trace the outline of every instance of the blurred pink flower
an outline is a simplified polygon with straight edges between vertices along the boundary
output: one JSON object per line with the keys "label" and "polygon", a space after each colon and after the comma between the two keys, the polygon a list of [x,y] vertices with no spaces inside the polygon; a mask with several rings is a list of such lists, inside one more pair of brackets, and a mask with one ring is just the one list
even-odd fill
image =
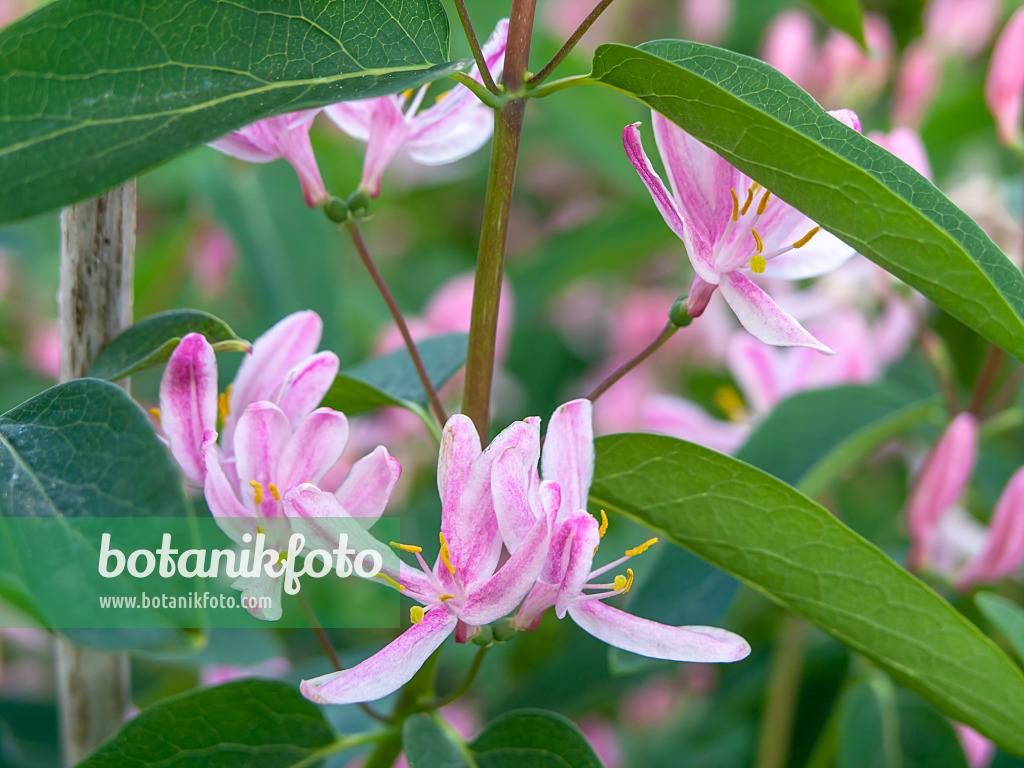
{"label": "blurred pink flower", "polygon": [[12,271],[10,261],[10,254],[6,251],[0,248],[0,301],[4,298],[12,282]]}
{"label": "blurred pink flower", "polygon": [[[593,9],[595,5],[594,0],[547,0],[540,8],[541,17],[547,29],[554,37],[564,39],[569,37]],[[597,20],[583,37],[577,48],[586,51],[593,51],[597,44],[608,39],[610,31],[613,27],[618,7],[613,3]]]}
{"label": "blurred pink flower", "polygon": [[996,745],[991,741],[970,727],[954,721],[953,725],[964,751],[969,768],[988,768],[994,759],[996,751]]}
{"label": "blurred pink flower", "polygon": [[924,38],[941,54],[971,58],[980,53],[990,42],[999,23],[1001,10],[999,0],[931,0],[925,7],[923,16]]}
{"label": "blurred pink flower", "polygon": [[283,158],[291,164],[299,179],[305,202],[310,207],[317,207],[326,202],[329,196],[324,186],[309,138],[309,130],[320,109],[310,109],[275,116],[253,123],[208,144],[212,148],[230,156],[252,163],[264,163]]}
{"label": "blurred pink flower", "polygon": [[733,0],[679,0],[679,15],[681,27],[687,38],[700,42],[710,44],[719,44],[730,22],[733,11]]}
{"label": "blurred pink flower", "polygon": [[1022,113],[1024,109],[1024,7],[1020,7],[1014,13],[1000,34],[993,51],[985,86],[986,102],[996,121],[1000,141],[1009,146],[1022,146]]}
{"label": "blurred pink flower", "polygon": [[[425,165],[443,165],[468,156],[485,144],[493,131],[493,110],[484,104],[466,86],[459,84],[441,96],[435,104],[420,111],[428,86],[424,86],[414,93],[396,94],[371,99],[343,102],[325,108],[325,113],[344,132],[367,143],[360,188],[375,199],[379,194],[384,171],[401,149],[405,149],[415,162]],[[509,19],[502,19],[481,49],[491,75],[499,79],[503,66]],[[482,83],[478,67],[474,66],[469,76]]]}
{"label": "blurred pink flower", "polygon": [[577,726],[601,761],[605,768],[623,768],[623,747],[613,724],[608,719],[592,716],[588,716],[578,721]]}
{"label": "blurred pink flower", "polygon": [[762,41],[761,58],[801,87],[810,91],[816,88],[818,73],[818,53],[816,44],[814,23],[808,14],[798,10],[787,10],[775,16],[769,25]]}
{"label": "blurred pink flower", "polygon": [[23,0],[0,0],[0,28],[14,21],[29,11],[31,7]]}
{"label": "blurred pink flower", "polygon": [[233,239],[225,229],[217,226],[200,226],[194,234],[188,248],[188,261],[193,278],[200,291],[209,298],[223,294],[227,287],[233,270],[237,261],[237,248]]}
{"label": "blurred pink flower", "polygon": [[961,507],[960,503],[974,470],[977,455],[978,425],[973,415],[962,413],[954,418],[928,456],[917,477],[907,505],[907,523],[911,540],[911,548],[908,558],[909,567],[916,570],[927,568],[950,577],[957,589],[965,591],[976,584],[1000,581],[1019,569],[1024,562],[1024,467],[1011,477],[997,502],[987,526],[980,524]]}
{"label": "blurred pink flower", "polygon": [[893,99],[893,121],[894,125],[916,127],[921,123],[927,109],[938,90],[941,77],[942,56],[920,39],[907,46],[900,61]]}
{"label": "blurred pink flower", "polygon": [[291,670],[291,665],[287,658],[279,657],[274,657],[255,664],[245,666],[226,664],[209,665],[202,668],[201,677],[201,685],[208,686],[219,685],[236,680],[248,678],[281,678],[287,675]]}
{"label": "blurred pink flower", "polygon": [[59,379],[61,363],[60,350],[60,335],[59,326],[56,321],[46,321],[36,326],[30,333],[26,342],[24,353],[27,364],[35,372],[47,378],[55,381]]}

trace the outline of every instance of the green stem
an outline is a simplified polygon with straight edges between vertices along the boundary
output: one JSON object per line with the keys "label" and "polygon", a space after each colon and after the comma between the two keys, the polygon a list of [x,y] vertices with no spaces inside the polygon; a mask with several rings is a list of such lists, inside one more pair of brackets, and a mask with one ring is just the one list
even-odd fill
{"label": "green stem", "polygon": [[457,72],[447,76],[451,79],[463,85],[473,92],[481,102],[490,107],[496,109],[500,109],[507,99],[505,94],[496,95],[487,90],[481,83],[474,79],[464,72]]}
{"label": "green stem", "polygon": [[526,90],[525,95],[531,98],[542,98],[559,91],[572,87],[592,82],[590,75],[578,75],[559,79],[537,87]]}
{"label": "green stem", "polygon": [[[482,228],[477,260],[466,369],[466,380],[463,410],[473,421],[483,442],[487,440],[491,390],[494,364],[497,322],[510,211],[516,172],[525,105],[523,97],[509,99],[496,114],[489,175],[484,205]],[[503,80],[507,89],[519,92],[527,68],[536,0],[513,0]]]}
{"label": "green stem", "polygon": [[457,689],[447,696],[436,700],[429,705],[429,709],[439,709],[453,702],[466,693],[474,681],[483,661],[484,657],[489,649],[488,647],[481,647],[474,658],[470,669],[464,681]]}
{"label": "green stem", "polygon": [[391,768],[402,750],[402,737],[400,728],[392,732],[386,732],[386,736],[382,737],[373,751],[363,764],[363,768]]}
{"label": "green stem", "polygon": [[797,616],[786,614],[773,657],[758,745],[755,768],[784,768],[788,763],[790,743],[803,668],[807,624]]}
{"label": "green stem", "polygon": [[475,31],[471,23],[464,0],[455,0],[456,9],[465,33],[485,87],[490,93],[495,94],[500,93],[490,73]]}
{"label": "green stem", "polygon": [[542,70],[527,81],[527,86],[536,86],[545,80],[569,54],[575,47],[579,41],[611,3],[613,0],[601,0],[597,5],[572,34],[555,55]]}
{"label": "green stem", "polygon": [[967,410],[974,415],[980,415],[1001,369],[1005,360],[1006,354],[999,347],[992,345],[989,349],[971,394]]}
{"label": "green stem", "polygon": [[383,740],[391,734],[387,731],[372,732],[342,736],[335,741],[314,751],[299,761],[292,764],[290,768],[306,768],[320,763],[324,758],[341,751],[370,742]]}
{"label": "green stem", "polygon": [[436,711],[432,711],[428,715],[446,734],[450,743],[458,749],[462,757],[465,764],[469,768],[477,768],[475,757],[462,737],[447,720]]}
{"label": "green stem", "polygon": [[346,223],[346,228],[360,258],[384,300],[403,339],[422,386],[427,396],[435,417],[441,426],[447,422],[447,415],[439,396],[430,379],[418,350],[400,309],[386,284],[369,251],[357,220],[349,219]]}
{"label": "green stem", "polygon": [[657,337],[634,357],[620,366],[598,385],[594,389],[587,397],[591,402],[595,401],[616,383],[647,359],[670,339],[680,327],[669,321]]}

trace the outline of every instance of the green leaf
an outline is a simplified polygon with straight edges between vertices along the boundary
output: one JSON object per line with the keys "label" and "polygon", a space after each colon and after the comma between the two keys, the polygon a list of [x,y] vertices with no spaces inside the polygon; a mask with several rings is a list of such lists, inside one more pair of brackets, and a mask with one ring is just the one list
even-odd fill
{"label": "green leaf", "polygon": [[200,333],[213,345],[216,351],[248,351],[251,347],[250,343],[242,339],[223,321],[211,314],[198,310],[185,309],[170,311],[150,316],[132,325],[102,350],[89,369],[88,376],[113,381],[167,361],[183,336],[192,333]]}
{"label": "green leaf", "polygon": [[477,768],[570,768],[570,764],[558,756],[546,751],[533,749],[511,748],[504,748],[482,754],[476,757]]}
{"label": "green leaf", "polygon": [[821,14],[828,23],[849,35],[862,46],[866,45],[864,37],[862,13],[857,0],[808,0]]}
{"label": "green leaf", "polygon": [[[322,405],[351,415],[365,412],[383,406],[396,406],[408,408],[412,404],[426,408],[428,401],[408,352],[404,347],[392,353],[361,363],[348,369],[340,374],[323,400]],[[465,364],[467,349],[467,334],[450,334],[429,338],[416,344],[429,377],[435,389],[440,388]]]}
{"label": "green leaf", "polygon": [[119,732],[80,764],[78,768],[143,768],[161,766],[191,767],[238,766],[259,766],[263,768],[294,768],[320,765],[315,756],[332,752],[341,747],[318,707],[303,698],[295,685],[265,680],[248,680],[191,692],[165,700],[143,711],[123,726]]}
{"label": "green leaf", "polygon": [[979,592],[975,598],[975,603],[985,617],[1011,644],[1019,659],[1024,660],[1024,608],[1004,597],[990,592]]}
{"label": "green leaf", "polygon": [[590,496],[593,507],[621,513],[653,528],[833,635],[847,646],[871,658],[899,682],[921,693],[945,714],[974,727],[1010,751],[1024,755],[1024,675],[987,637],[938,595],[825,510],[789,486],[743,462],[676,439],[650,435],[619,435],[598,438],[595,480]]}
{"label": "green leaf", "polygon": [[410,768],[471,768],[471,763],[462,750],[451,739],[444,729],[425,714],[417,714],[406,719],[402,731],[403,749]]}
{"label": "green leaf", "polygon": [[[140,407],[119,386],[93,379],[80,379],[51,388],[0,417],[0,521],[1,568],[22,581],[28,591],[26,600],[40,612],[54,618],[77,600],[96,607],[96,578],[86,580],[78,569],[88,567],[95,576],[97,557],[94,534],[96,519],[157,517],[179,519],[191,515],[179,472]],[[145,630],[94,630],[75,633],[76,639],[107,647],[194,647],[196,636],[170,628]]]}
{"label": "green leaf", "polygon": [[[558,758],[571,768],[603,768],[601,761],[571,720],[552,712],[537,710],[520,710],[506,713],[488,724],[484,731],[470,746],[479,757],[479,765],[544,766],[559,764],[533,753],[547,754]],[[516,760],[505,763],[498,761],[499,753]],[[508,753],[516,751],[522,752],[517,758]]]}
{"label": "green leaf", "polygon": [[947,312],[1020,359],[1024,359],[1024,277],[974,221],[951,203],[936,187],[903,162],[831,116],[788,79],[764,63],[742,55],[696,43],[664,39],[639,46],[604,45],[597,48],[590,80],[628,94],[658,111],[783,200],[797,208],[857,250],[915,288]]}
{"label": "green leaf", "polygon": [[798,485],[809,497],[818,494],[845,469],[866,457],[876,448],[921,422],[936,411],[935,401],[930,398],[924,401],[905,389],[887,384],[869,386],[851,385],[798,393],[779,404],[758,427],[737,454],[737,458],[761,468],[788,483]]}
{"label": "green leaf", "polygon": [[163,161],[242,126],[271,115],[413,88],[461,69],[463,62],[448,64],[449,24],[440,0],[412,0],[408,2],[327,0],[310,4],[301,0],[210,0],[184,4],[176,0],[58,0],[0,32],[0,166],[0,222],[23,218],[97,194]]}

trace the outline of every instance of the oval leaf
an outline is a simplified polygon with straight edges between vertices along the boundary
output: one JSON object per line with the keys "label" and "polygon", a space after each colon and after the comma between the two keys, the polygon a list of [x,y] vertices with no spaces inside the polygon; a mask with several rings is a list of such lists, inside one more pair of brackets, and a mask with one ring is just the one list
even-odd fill
{"label": "oval leaf", "polygon": [[[545,756],[555,756],[572,768],[604,768],[602,763],[584,737],[570,720],[553,712],[538,710],[521,710],[507,713],[488,724],[484,731],[471,745],[472,750],[482,758],[494,755],[489,765],[541,766],[555,763]],[[503,754],[511,760],[503,763],[497,760],[498,754]],[[517,750],[522,753],[516,757]]]}
{"label": "oval leaf", "polygon": [[975,597],[975,603],[987,619],[1010,643],[1019,658],[1024,662],[1024,608],[1006,598],[991,592],[980,592]]}
{"label": "oval leaf", "polygon": [[447,64],[450,28],[440,0],[412,0],[408,2],[325,0],[311,4],[300,0],[206,0],[189,4],[173,0],[58,0],[0,32],[0,102],[5,106],[0,119],[0,222],[22,218],[98,194],[164,160],[262,118],[280,113],[411,89],[460,69],[461,63]]}
{"label": "oval leaf", "polygon": [[811,97],[781,74],[759,60],[702,44],[665,39],[640,46],[603,45],[596,50],[591,80],[630,95],[668,118],[759,183],[896,276],[913,286],[943,309],[1018,358],[1024,361],[1024,277],[972,219],[953,205],[933,184],[882,148],[827,114]]}
{"label": "oval leaf", "polygon": [[861,45],[865,45],[862,14],[860,6],[856,0],[809,0],[810,4],[818,10],[828,23],[846,33]]}
{"label": "oval leaf", "polygon": [[88,376],[113,381],[167,361],[183,336],[193,332],[203,335],[214,347],[215,351],[247,351],[252,348],[250,343],[242,339],[223,321],[211,314],[197,310],[186,309],[165,312],[148,317],[134,324],[111,342],[96,358],[89,370]]}
{"label": "oval leaf", "polygon": [[677,439],[650,435],[616,435],[596,440],[597,462],[591,496],[594,507],[617,511],[653,528],[825,630],[850,647],[874,660],[898,681],[918,691],[950,717],[965,722],[1015,753],[1024,754],[1024,675],[986,636],[938,595],[825,510],[789,486],[743,462]]}
{"label": "oval leaf", "polygon": [[146,768],[150,766],[258,766],[262,768],[294,768],[317,765],[317,753],[327,754],[343,747],[317,707],[302,697],[295,686],[276,681],[248,680],[192,692],[165,700],[145,710],[124,725],[119,732],[80,764],[77,768]]}
{"label": "oval leaf", "polygon": [[410,717],[404,722],[402,732],[403,749],[410,768],[471,768],[471,763],[443,729],[426,714],[418,714]]}

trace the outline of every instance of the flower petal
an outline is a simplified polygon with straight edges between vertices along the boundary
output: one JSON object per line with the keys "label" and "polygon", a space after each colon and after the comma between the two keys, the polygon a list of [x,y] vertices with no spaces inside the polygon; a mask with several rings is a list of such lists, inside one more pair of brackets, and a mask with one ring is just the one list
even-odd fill
{"label": "flower petal", "polygon": [[718,283],[718,276],[714,269],[711,257],[711,244],[691,222],[689,217],[705,211],[681,211],[673,197],[653,168],[642,146],[639,129],[640,123],[634,123],[623,128],[623,142],[627,157],[638,173],[652,197],[657,208],[672,231],[683,241],[692,264],[697,274],[709,283]]}
{"label": "flower petal", "polygon": [[813,337],[792,317],[781,309],[764,291],[744,275],[738,272],[729,272],[723,275],[719,286],[725,299],[736,315],[742,325],[753,335],[765,343],[777,346],[806,346],[831,354],[831,350]]}
{"label": "flower petal", "polygon": [[554,412],[549,422],[542,459],[542,473],[545,480],[557,483],[561,492],[560,518],[564,519],[572,512],[586,509],[588,493],[593,479],[594,463],[594,438],[592,420],[592,402],[587,399],[577,399],[561,406]]}
{"label": "flower petal", "polygon": [[205,464],[204,496],[214,519],[225,534],[238,544],[243,544],[242,537],[247,533],[255,533],[256,523],[253,510],[240,503],[234,488],[224,472],[221,462],[221,452],[216,443],[217,433],[208,429],[203,445],[203,453]]}
{"label": "flower petal", "polygon": [[600,541],[599,525],[596,519],[585,511],[579,511],[572,514],[558,526],[566,531],[557,530],[555,535],[559,540],[566,542],[567,554],[565,548],[557,558],[566,564],[555,603],[556,615],[562,619],[573,601],[580,597],[584,586],[589,579],[595,553]]}
{"label": "flower petal", "polygon": [[965,566],[957,578],[958,588],[966,589],[976,582],[997,582],[1019,570],[1024,563],[1024,469],[1020,469],[1011,478],[997,503],[989,524],[984,547]]}
{"label": "flower petal", "polygon": [[284,576],[274,577],[269,576],[264,573],[257,577],[241,577],[232,582],[232,587],[242,592],[241,598],[245,601],[244,606],[249,613],[256,618],[265,621],[278,621],[282,615],[282,593]]}
{"label": "flower petal", "polygon": [[304,419],[282,448],[271,482],[275,482],[282,492],[294,485],[305,482],[318,483],[328,470],[332,468],[342,454],[349,436],[348,420],[343,413],[327,408],[319,408]]}
{"label": "flower petal", "polygon": [[402,107],[402,100],[400,96],[387,96],[375,100],[374,109],[371,117],[369,138],[364,158],[363,169],[360,186],[370,197],[375,198],[379,196],[384,171],[405,143],[409,129]]}
{"label": "flower petal", "polygon": [[529,467],[518,447],[507,448],[493,464],[491,484],[494,506],[499,530],[503,540],[510,553],[515,553],[533,526],[540,512],[535,507],[532,490],[540,483],[535,464]]}
{"label": "flower petal", "polygon": [[339,360],[333,352],[324,351],[308,357],[290,370],[285,377],[276,395],[270,399],[278,405],[290,419],[293,428],[319,405],[335,380],[339,367]]}
{"label": "flower petal", "polygon": [[160,422],[173,456],[188,479],[197,483],[203,483],[204,469],[201,448],[205,431],[216,428],[217,410],[217,367],[215,354],[211,346],[201,334],[192,333],[183,337],[169,359],[160,383]]}
{"label": "flower petal", "polygon": [[355,463],[350,470],[346,478],[334,494],[349,515],[358,519],[364,527],[368,527],[381,516],[401,473],[401,466],[398,460],[391,456],[384,446],[378,446],[375,450]]}
{"label": "flower petal", "polygon": [[396,639],[376,654],[353,668],[302,681],[300,689],[304,696],[314,702],[325,704],[345,704],[377,700],[399,689],[413,677],[427,659],[454,630],[457,619],[442,607],[436,607],[426,613],[422,621],[412,626]]}
{"label": "flower petal", "polygon": [[1022,141],[1022,113],[1024,109],[1024,57],[1020,54],[1024,47],[1024,6],[1015,11],[1000,34],[993,50],[985,86],[985,100],[996,121],[1000,141],[1009,146],[1020,146]]}
{"label": "flower petal", "polygon": [[[792,280],[801,280],[826,274],[838,268],[855,255],[856,251],[831,233],[821,230],[815,234],[809,242],[801,248],[792,250],[768,260],[763,273],[765,277]],[[804,216],[800,223],[780,240],[780,247],[796,242],[816,225]]]}
{"label": "flower petal", "polygon": [[640,655],[667,660],[712,663],[736,662],[750,655],[750,646],[742,637],[721,628],[698,626],[673,627],[636,617],[597,601],[571,604],[568,611],[575,623],[591,635],[611,645]]}
{"label": "flower petal", "polygon": [[260,515],[266,517],[274,517],[277,513],[277,503],[269,489],[269,485],[281,482],[277,475],[279,461],[291,435],[291,429],[287,418],[277,406],[267,401],[260,401],[249,405],[239,420],[234,438],[236,467],[239,485],[239,493],[243,499],[255,493],[250,482],[261,483],[263,490],[263,500],[260,506]]}
{"label": "flower petal", "polygon": [[260,400],[273,400],[283,380],[291,369],[316,351],[322,335],[322,320],[315,312],[306,310],[294,313],[284,318],[255,340],[251,353],[245,357],[233,382],[229,400],[230,412],[224,423],[223,436],[225,444],[231,445],[237,419],[250,403]]}
{"label": "flower petal", "polygon": [[751,431],[751,424],[715,419],[696,404],[679,397],[665,395],[651,397],[643,404],[644,424],[645,430],[667,435],[699,444],[725,454],[733,454],[743,445]]}

